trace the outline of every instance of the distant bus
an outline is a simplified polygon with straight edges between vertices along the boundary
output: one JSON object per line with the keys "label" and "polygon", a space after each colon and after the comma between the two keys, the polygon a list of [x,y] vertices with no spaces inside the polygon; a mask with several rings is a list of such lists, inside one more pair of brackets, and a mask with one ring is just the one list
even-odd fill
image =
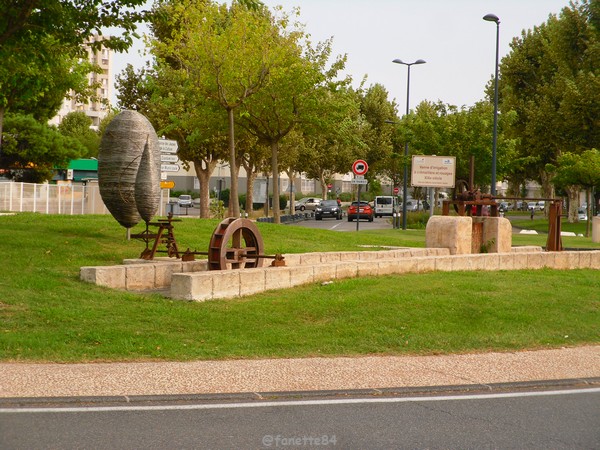
{"label": "distant bus", "polygon": [[374,203],[374,211],[375,217],[392,216],[396,209],[397,205],[397,198],[392,196],[376,196]]}

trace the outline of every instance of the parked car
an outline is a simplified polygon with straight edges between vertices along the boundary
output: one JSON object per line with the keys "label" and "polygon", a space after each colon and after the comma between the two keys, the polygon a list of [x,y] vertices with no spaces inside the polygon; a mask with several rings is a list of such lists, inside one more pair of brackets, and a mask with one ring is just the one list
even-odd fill
{"label": "parked car", "polygon": [[537,208],[537,203],[535,202],[528,202],[527,205],[527,211],[536,210]]}
{"label": "parked car", "polygon": [[370,204],[365,201],[361,201],[359,206],[358,201],[354,201],[348,208],[347,212],[348,222],[355,220],[366,219],[370,222],[372,222],[374,217],[374,211]]}
{"label": "parked car", "polygon": [[511,211],[513,208],[513,203],[503,201],[499,203],[498,208],[499,211],[504,212]]}
{"label": "parked car", "polygon": [[545,201],[542,200],[537,202],[537,209],[541,211],[544,211],[545,207]]}
{"label": "parked car", "polygon": [[193,201],[191,195],[180,195],[178,199],[178,206],[186,208],[193,207]]}
{"label": "parked car", "polygon": [[587,210],[583,208],[579,208],[578,211],[578,220],[581,221],[588,221]]}
{"label": "parked car", "polygon": [[325,217],[330,217],[335,218],[338,220],[342,220],[342,210],[337,200],[324,200],[316,207],[315,212],[315,220],[321,220]]}
{"label": "parked car", "polygon": [[419,201],[413,200],[407,200],[406,205],[406,210],[410,212],[418,211],[418,210],[422,208],[422,206]]}
{"label": "parked car", "polygon": [[294,206],[295,211],[315,210],[317,206],[321,203],[322,200],[318,198],[309,197],[305,197],[295,202],[295,208]]}

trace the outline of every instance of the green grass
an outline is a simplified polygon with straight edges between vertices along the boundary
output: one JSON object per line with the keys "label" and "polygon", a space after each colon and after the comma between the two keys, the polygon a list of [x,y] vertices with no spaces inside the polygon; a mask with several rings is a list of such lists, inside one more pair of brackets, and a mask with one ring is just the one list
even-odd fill
{"label": "green grass", "polygon": [[[107,289],[79,281],[80,266],[119,264],[123,258],[137,257],[144,245],[138,241],[126,241],[124,230],[109,216],[54,216],[23,214],[0,217],[1,247],[5,266],[0,272],[0,361],[31,361],[178,360],[373,354],[427,354],[556,347],[600,342],[600,278],[597,270],[554,271],[550,270],[484,273],[433,273],[346,280],[327,285],[314,284],[285,291],[274,291],[239,299],[194,303],[174,301],[155,295],[143,295]],[[424,246],[424,230],[382,230],[345,233],[260,223],[267,253],[373,249],[365,246]],[[176,224],[176,236],[180,247],[204,250],[218,221],[186,219]]]}

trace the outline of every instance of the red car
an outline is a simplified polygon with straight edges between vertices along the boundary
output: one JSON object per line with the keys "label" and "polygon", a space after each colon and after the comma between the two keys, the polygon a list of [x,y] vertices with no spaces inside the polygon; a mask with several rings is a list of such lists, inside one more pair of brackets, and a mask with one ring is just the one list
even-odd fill
{"label": "red car", "polygon": [[348,208],[347,212],[348,222],[352,221],[355,219],[366,219],[370,222],[372,222],[374,217],[374,213],[373,209],[369,203],[365,201],[361,201],[359,206],[357,201],[353,201]]}

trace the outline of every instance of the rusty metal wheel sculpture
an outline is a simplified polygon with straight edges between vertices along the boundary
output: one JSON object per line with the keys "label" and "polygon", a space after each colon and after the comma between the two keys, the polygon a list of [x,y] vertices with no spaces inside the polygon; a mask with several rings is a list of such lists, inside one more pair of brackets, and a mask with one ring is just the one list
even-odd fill
{"label": "rusty metal wheel sculpture", "polygon": [[[455,189],[454,187],[453,198],[452,196],[453,201],[463,201],[467,200],[471,193],[469,185],[465,180],[456,180]],[[457,213],[459,213],[459,209],[458,205],[454,202],[454,208]]]}
{"label": "rusty metal wheel sculpture", "polygon": [[253,222],[247,219],[239,218],[227,218],[218,225],[213,233],[209,246],[208,258],[210,270],[240,269],[243,268],[254,268],[262,266],[262,257],[264,245],[259,230]]}

